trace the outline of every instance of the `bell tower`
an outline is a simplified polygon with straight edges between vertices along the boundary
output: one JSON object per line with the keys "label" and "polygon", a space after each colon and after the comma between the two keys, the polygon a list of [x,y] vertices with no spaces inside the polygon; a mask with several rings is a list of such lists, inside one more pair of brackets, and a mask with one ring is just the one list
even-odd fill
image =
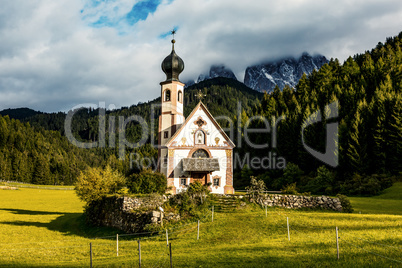
{"label": "bell tower", "polygon": [[[174,135],[176,131],[184,122],[183,108],[184,92],[184,84],[179,79],[179,75],[184,69],[184,62],[175,52],[174,48],[175,40],[172,38],[172,51],[163,61],[161,66],[163,71],[166,75],[166,80],[160,83],[161,87],[161,114],[159,117],[159,125],[158,138],[159,148],[158,155],[160,160],[159,171],[167,176],[167,165],[168,151],[165,145],[170,138]],[[173,36],[176,31],[172,31]]]}

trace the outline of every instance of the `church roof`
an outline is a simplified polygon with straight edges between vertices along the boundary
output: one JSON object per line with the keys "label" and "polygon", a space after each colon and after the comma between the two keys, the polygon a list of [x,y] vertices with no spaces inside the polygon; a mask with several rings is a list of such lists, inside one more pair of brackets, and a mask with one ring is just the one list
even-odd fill
{"label": "church roof", "polygon": [[197,105],[192,111],[180,128],[176,131],[174,135],[167,141],[166,146],[167,147],[171,146],[171,145],[177,136],[184,130],[186,126],[191,120],[198,109],[202,109],[217,129],[220,133],[225,139],[230,147],[234,149],[235,145],[230,139],[227,135],[222,129],[215,119],[208,110],[204,104],[200,101]]}
{"label": "church roof", "polygon": [[166,81],[179,81],[179,75],[184,69],[184,61],[175,53],[174,46],[175,41],[173,38],[172,43],[172,49],[171,54],[166,57],[163,61],[161,65],[162,70],[163,70],[166,75]]}

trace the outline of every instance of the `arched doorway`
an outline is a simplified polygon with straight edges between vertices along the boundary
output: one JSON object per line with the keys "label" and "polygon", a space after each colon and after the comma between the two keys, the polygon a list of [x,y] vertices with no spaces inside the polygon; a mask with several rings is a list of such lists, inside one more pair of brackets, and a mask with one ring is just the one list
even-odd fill
{"label": "arched doorway", "polygon": [[[191,181],[193,182],[197,181],[204,185],[207,184],[209,175],[208,172],[198,172],[192,171],[191,174]],[[192,158],[200,159],[205,158],[209,158],[209,155],[207,151],[203,149],[198,149],[192,154]]]}

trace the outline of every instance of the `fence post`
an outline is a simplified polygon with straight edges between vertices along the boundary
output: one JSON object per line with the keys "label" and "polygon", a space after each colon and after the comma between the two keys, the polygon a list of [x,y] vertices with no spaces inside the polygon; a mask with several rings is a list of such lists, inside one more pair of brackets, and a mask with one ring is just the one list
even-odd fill
{"label": "fence post", "polygon": [[338,227],[336,227],[336,239],[337,253],[337,258],[339,261],[339,240],[338,231]]}
{"label": "fence post", "polygon": [[168,232],[168,229],[166,229],[166,238],[167,246],[169,246]]}
{"label": "fence post", "polygon": [[92,268],[92,243],[90,243],[90,267]]}
{"label": "fence post", "polygon": [[289,223],[289,219],[287,216],[287,227],[288,237],[288,241],[290,241],[290,236]]}
{"label": "fence post", "polygon": [[214,205],[212,205],[212,223],[214,219]]}
{"label": "fence post", "polygon": [[138,241],[139,258],[139,268],[141,268],[141,249],[140,238]]}
{"label": "fence post", "polygon": [[200,223],[198,219],[197,235],[197,240],[199,240],[199,231]]}
{"label": "fence post", "polygon": [[171,243],[169,243],[169,248],[170,262],[170,267],[172,268],[173,267],[172,256],[172,252]]}
{"label": "fence post", "polygon": [[265,205],[265,212],[267,218],[267,205]]}
{"label": "fence post", "polygon": [[119,256],[119,238],[117,233],[116,235],[116,244],[117,256]]}

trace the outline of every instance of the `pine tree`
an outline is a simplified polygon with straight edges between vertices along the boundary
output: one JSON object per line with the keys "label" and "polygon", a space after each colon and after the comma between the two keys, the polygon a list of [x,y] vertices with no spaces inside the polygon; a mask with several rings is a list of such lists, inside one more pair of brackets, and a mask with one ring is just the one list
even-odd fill
{"label": "pine tree", "polygon": [[364,127],[364,116],[367,109],[367,103],[365,100],[360,102],[358,106],[358,110],[355,115],[353,124],[350,132],[349,145],[347,154],[350,162],[354,169],[360,173],[365,173],[368,169],[368,162],[367,145],[368,147],[366,134]]}
{"label": "pine tree", "polygon": [[12,174],[11,161],[8,157],[7,153],[9,152],[4,150],[2,151],[0,148],[0,180],[2,180],[7,181],[12,179]]}
{"label": "pine tree", "polygon": [[6,146],[9,134],[8,123],[7,125],[6,118],[5,118],[0,115],[0,149]]}
{"label": "pine tree", "polygon": [[32,183],[37,184],[45,184],[50,185],[48,184],[53,184],[53,182],[50,175],[49,164],[46,158],[40,155],[39,155],[35,157],[34,167],[32,179]]}

